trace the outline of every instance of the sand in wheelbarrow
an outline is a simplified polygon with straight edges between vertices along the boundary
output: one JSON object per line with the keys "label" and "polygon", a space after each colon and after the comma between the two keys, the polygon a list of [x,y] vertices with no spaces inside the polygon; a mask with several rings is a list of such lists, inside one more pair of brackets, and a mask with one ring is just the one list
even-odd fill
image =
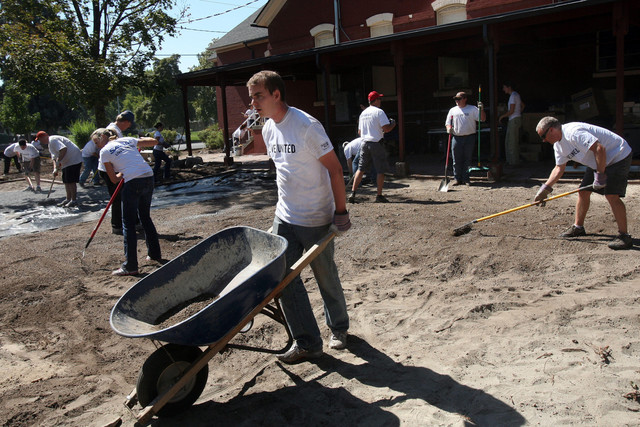
{"label": "sand in wheelbarrow", "polygon": [[187,319],[196,314],[214,301],[219,298],[219,295],[204,294],[182,303],[169,310],[158,318],[156,324],[162,329],[166,329]]}

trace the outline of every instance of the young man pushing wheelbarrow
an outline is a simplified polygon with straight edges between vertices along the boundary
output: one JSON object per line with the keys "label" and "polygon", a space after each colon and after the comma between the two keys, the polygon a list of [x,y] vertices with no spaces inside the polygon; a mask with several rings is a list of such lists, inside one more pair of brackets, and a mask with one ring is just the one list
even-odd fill
{"label": "young man pushing wheelbarrow", "polygon": [[[262,71],[255,74],[247,83],[251,104],[261,116],[268,118],[262,130],[267,150],[277,169],[278,199],[272,233],[285,237],[288,242],[286,261],[288,268],[321,238],[329,232],[331,227],[338,232],[347,231],[351,225],[346,206],[346,195],[342,168],[332,144],[320,122],[303,111],[286,104],[284,80],[274,71]],[[298,275],[282,292],[280,302],[289,328],[295,341],[286,353],[278,355],[278,359],[286,363],[294,363],[321,356],[323,343],[304,285]],[[326,322],[332,332],[329,347],[336,349],[345,348],[349,323],[345,299],[334,258],[334,245],[332,240],[324,251],[318,255],[311,265],[324,302]]]}

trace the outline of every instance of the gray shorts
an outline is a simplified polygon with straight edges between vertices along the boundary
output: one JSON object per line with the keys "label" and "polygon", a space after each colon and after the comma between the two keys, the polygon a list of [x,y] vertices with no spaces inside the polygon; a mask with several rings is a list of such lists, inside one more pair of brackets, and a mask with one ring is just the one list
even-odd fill
{"label": "gray shorts", "polygon": [[25,174],[33,172],[38,173],[42,172],[41,171],[41,162],[40,157],[38,157],[34,159],[33,167],[31,167],[31,160],[29,160],[21,162]]}
{"label": "gray shorts", "polygon": [[[595,190],[585,190],[588,191],[592,191],[604,195],[617,195],[620,197],[625,197],[629,172],[632,161],[632,154],[631,154],[622,160],[606,167],[605,172],[607,176],[607,183],[605,189]],[[587,167],[581,183],[581,187],[587,186],[593,184],[594,178],[594,170],[588,167]]]}
{"label": "gray shorts", "polygon": [[378,174],[382,174],[388,170],[387,161],[387,155],[384,146],[379,142],[364,142],[361,148],[359,170],[366,172],[370,170],[372,162]]}

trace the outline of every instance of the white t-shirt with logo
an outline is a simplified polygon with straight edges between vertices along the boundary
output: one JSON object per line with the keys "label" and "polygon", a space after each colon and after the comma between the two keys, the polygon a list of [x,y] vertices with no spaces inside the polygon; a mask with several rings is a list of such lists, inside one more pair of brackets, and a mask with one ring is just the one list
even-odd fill
{"label": "white t-shirt with logo", "polygon": [[49,142],[48,147],[53,159],[57,162],[61,150],[66,147],[66,153],[61,162],[61,168],[63,169],[69,166],[79,164],[77,163],[82,163],[82,152],[72,141],[65,137],[57,135],[49,136]]}
{"label": "white t-shirt with logo", "polygon": [[261,131],[270,156],[274,161],[277,171],[278,201],[276,207],[276,215],[282,220],[293,225],[312,227],[327,225],[332,222],[335,207],[329,172],[319,160],[323,156],[331,152],[333,147],[321,123],[310,115],[293,107],[288,107],[288,110],[280,124],[269,118]]}
{"label": "white t-shirt with logo", "polygon": [[390,124],[390,122],[383,110],[375,106],[371,105],[364,110],[363,110],[359,117],[359,124],[358,128],[360,132],[360,136],[364,141],[371,142],[376,142],[381,140],[384,136],[383,126]]}
{"label": "white t-shirt with logo", "polygon": [[578,122],[573,122],[562,125],[562,139],[553,144],[556,165],[563,165],[570,161],[575,161],[596,171],[597,166],[595,158],[595,153],[588,149],[597,141],[605,148],[606,154],[607,166],[622,160],[626,158],[632,151],[630,145],[622,138],[616,134],[604,128],[586,123]]}
{"label": "white t-shirt with logo", "polygon": [[38,158],[40,155],[39,151],[31,144],[27,143],[23,149],[18,143],[14,149],[15,153],[20,155],[23,162],[29,161],[34,158]]}
{"label": "white t-shirt with logo", "polygon": [[449,125],[453,126],[453,136],[467,136],[476,133],[476,124],[479,118],[479,109],[475,106],[468,104],[461,108],[457,106],[450,109],[445,122],[445,126]]}
{"label": "white t-shirt with logo", "polygon": [[137,147],[138,139],[134,137],[126,137],[124,138],[119,138],[106,144],[100,151],[100,164],[111,163],[116,173],[122,173],[125,183],[133,179],[153,176],[153,172],[151,168],[139,153]]}

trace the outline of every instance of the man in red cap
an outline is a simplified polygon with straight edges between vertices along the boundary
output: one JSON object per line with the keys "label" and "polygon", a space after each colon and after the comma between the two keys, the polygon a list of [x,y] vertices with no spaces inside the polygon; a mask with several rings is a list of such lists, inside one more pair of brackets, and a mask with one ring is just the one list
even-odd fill
{"label": "man in red cap", "polygon": [[347,200],[351,203],[355,203],[356,191],[362,180],[365,171],[369,170],[372,163],[377,173],[377,195],[375,201],[379,203],[387,203],[388,201],[382,194],[384,179],[384,173],[388,168],[386,153],[385,149],[381,143],[384,138],[384,133],[389,132],[395,128],[396,124],[393,119],[389,119],[381,108],[383,94],[381,94],[376,91],[371,91],[368,96],[369,106],[363,110],[359,118],[358,133],[363,140],[360,154],[359,167],[354,176],[354,180],[351,194]]}

